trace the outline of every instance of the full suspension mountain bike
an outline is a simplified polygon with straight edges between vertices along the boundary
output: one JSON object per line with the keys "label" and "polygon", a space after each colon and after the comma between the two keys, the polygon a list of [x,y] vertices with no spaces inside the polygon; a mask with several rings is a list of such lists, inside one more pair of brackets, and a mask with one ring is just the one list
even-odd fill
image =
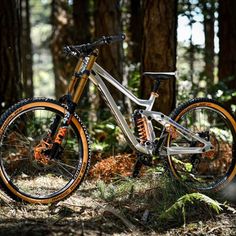
{"label": "full suspension mountain bike", "polygon": [[[137,152],[137,159],[133,172],[133,176],[137,176],[142,165],[152,165],[154,156],[158,157],[160,161],[167,162],[172,175],[192,189],[198,191],[217,191],[222,189],[234,179],[236,171],[236,158],[235,154],[236,136],[236,122],[232,115],[219,102],[206,98],[197,98],[186,102],[177,108],[168,116],[156,111],[152,111],[153,104],[158,96],[158,89],[162,81],[171,79],[175,76],[175,72],[145,72],[144,76],[154,79],[154,86],[149,99],[139,99],[117,81],[96,62],[100,46],[106,45],[123,40],[125,35],[103,37],[92,43],[64,47],[65,52],[79,59],[68,87],[67,93],[57,101],[47,98],[33,98],[23,100],[9,108],[2,116],[0,120],[0,183],[5,192],[14,199],[27,202],[45,204],[54,202],[67,198],[81,184],[89,169],[91,156],[89,138],[88,133],[80,118],[75,111],[87,81],[91,80],[101,93],[114,116],[119,126],[131,147]],[[133,119],[135,130],[130,128],[106,86],[104,80],[110,83],[141,108],[133,112]],[[161,125],[162,129],[157,135],[154,123]]]}

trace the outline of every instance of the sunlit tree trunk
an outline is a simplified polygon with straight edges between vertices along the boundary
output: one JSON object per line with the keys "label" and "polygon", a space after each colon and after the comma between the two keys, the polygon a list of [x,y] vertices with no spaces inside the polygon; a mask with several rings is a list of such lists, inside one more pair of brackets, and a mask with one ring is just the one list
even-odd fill
{"label": "sunlit tree trunk", "polygon": [[[168,1],[168,5],[165,0],[143,0],[144,20],[143,31],[142,54],[142,71],[152,71],[161,72],[165,71],[168,72],[176,70],[176,35],[177,13],[177,0],[172,0]],[[172,79],[167,81],[162,82],[159,91],[160,96],[157,100],[156,104],[154,104],[154,109],[159,110],[168,115],[175,106],[175,81],[176,80]],[[153,80],[146,78],[142,78],[141,83],[141,93],[143,98],[148,98],[152,90],[153,84]]]}
{"label": "sunlit tree trunk", "polygon": [[5,108],[14,103],[21,97],[20,71],[20,15],[19,11],[20,7],[15,0],[1,0],[0,15],[0,73],[0,113],[1,115],[4,109],[3,106],[5,103]]}
{"label": "sunlit tree trunk", "polygon": [[[219,41],[220,45],[219,58],[219,79],[225,82],[231,90],[235,92],[236,90],[236,45],[235,41],[236,35],[236,15],[235,17],[236,9],[236,0],[219,0]],[[236,104],[236,96],[234,96],[225,104],[230,107],[231,104]]]}
{"label": "sunlit tree trunk", "polygon": [[32,47],[30,33],[31,29],[30,20],[30,13],[29,0],[22,0],[21,3],[21,58],[22,78],[22,84],[24,97],[33,97],[33,76],[32,63],[33,65],[32,58]]}

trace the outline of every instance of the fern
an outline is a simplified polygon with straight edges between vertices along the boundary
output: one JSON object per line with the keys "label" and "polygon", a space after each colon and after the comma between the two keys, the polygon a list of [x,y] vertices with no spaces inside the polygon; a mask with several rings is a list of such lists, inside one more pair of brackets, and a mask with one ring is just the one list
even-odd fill
{"label": "fern", "polygon": [[181,210],[183,217],[184,225],[186,222],[186,215],[185,206],[188,204],[192,204],[192,205],[197,201],[203,202],[211,208],[218,214],[223,210],[222,206],[224,206],[224,205],[213,199],[203,194],[199,193],[193,193],[189,194],[186,194],[178,199],[173,205],[161,214],[159,218],[162,220],[173,218],[178,214],[179,210]]}
{"label": "fern", "polygon": [[106,201],[112,201],[115,197],[116,193],[113,185],[112,184],[106,185],[103,181],[99,181],[97,184],[98,192],[98,196],[102,199]]}

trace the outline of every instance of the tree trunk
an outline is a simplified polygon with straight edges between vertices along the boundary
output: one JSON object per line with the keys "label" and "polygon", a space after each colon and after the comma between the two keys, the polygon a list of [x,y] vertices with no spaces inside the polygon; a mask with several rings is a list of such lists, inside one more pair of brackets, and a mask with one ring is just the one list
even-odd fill
{"label": "tree trunk", "polygon": [[189,43],[188,56],[189,54],[189,64],[190,76],[190,80],[193,88],[194,84],[194,77],[193,79],[194,70],[195,52],[195,48],[193,42],[193,21],[192,8],[192,4],[189,0],[187,3],[187,15],[189,22],[189,26],[191,30],[190,32]]}
{"label": "tree trunk", "polygon": [[[176,70],[176,35],[177,13],[177,1],[173,0],[169,1],[167,5],[166,0],[144,0],[143,2],[144,16],[142,52],[142,71],[170,72]],[[159,91],[160,96],[157,101],[154,105],[154,110],[159,110],[168,115],[175,106],[175,79],[170,79],[170,80],[162,82]],[[141,78],[141,91],[142,97],[147,98],[149,97],[153,87],[153,80],[146,78]]]}
{"label": "tree trunk", "polygon": [[[235,92],[236,88],[236,45],[235,41],[236,37],[236,19],[235,15],[236,11],[236,0],[219,0],[219,42],[220,46],[219,57],[219,79],[227,84],[228,88]],[[226,104],[229,108],[231,104],[236,104],[236,96],[233,96]]]}
{"label": "tree trunk", "polygon": [[19,12],[20,6],[17,5],[17,1],[13,0],[1,0],[0,17],[0,70],[0,79],[1,83],[0,88],[0,113],[1,115],[4,109],[3,106],[7,107],[12,104],[16,102],[21,96],[20,73],[20,14]]}
{"label": "tree trunk", "polygon": [[32,56],[32,47],[30,33],[31,32],[30,17],[29,0],[22,0],[21,3],[21,54],[21,58],[22,78],[22,84],[24,97],[33,97],[33,76],[32,63],[33,65]]}
{"label": "tree trunk", "polygon": [[72,75],[77,60],[72,58],[66,59],[62,52],[63,46],[70,44],[80,44],[89,42],[91,38],[90,27],[89,10],[89,6],[88,1],[74,0],[72,9],[71,10],[67,0],[52,0],[52,15],[53,33],[51,47],[53,59],[54,72],[55,76],[55,91],[56,97],[59,97],[65,93],[68,82]]}
{"label": "tree trunk", "polygon": [[[118,0],[95,0],[94,6],[95,8],[94,16],[95,24],[95,36],[100,37],[106,35],[111,35],[118,34],[122,32],[121,21],[121,15],[120,8]],[[123,73],[122,66],[122,43],[114,43],[114,44],[107,46],[102,47],[100,51],[98,59],[98,63],[109,73],[117,80],[122,83],[122,77]],[[122,97],[112,85],[108,84],[108,87],[115,101],[122,100]]]}
{"label": "tree trunk", "polygon": [[214,14],[216,9],[215,8],[215,0],[211,0],[208,2],[204,1],[206,0],[201,0],[203,8],[204,21],[204,25],[205,45],[205,56],[204,54],[205,60],[205,74],[207,78],[207,81],[212,84],[214,83],[214,55],[215,57],[214,48],[214,28],[215,18]]}
{"label": "tree trunk", "polygon": [[[89,4],[90,1],[78,0],[74,0],[73,3],[73,14],[74,30],[73,35],[75,44],[82,44],[87,43],[91,41],[91,25],[90,21]],[[88,95],[89,93],[89,86],[87,85],[84,90],[84,94],[87,96],[82,96],[82,97],[79,104],[79,108],[85,110],[83,109],[88,110],[89,105],[89,101],[90,95]]]}
{"label": "tree trunk", "polygon": [[90,42],[91,38],[91,34],[90,29],[91,27],[90,22],[89,5],[89,1],[79,0],[74,0],[73,3],[73,10],[74,30],[75,30],[74,37],[77,44],[87,43]]}
{"label": "tree trunk", "polygon": [[130,28],[129,26],[130,40],[129,46],[128,48],[129,52],[128,56],[131,63],[136,63],[140,62],[141,58],[141,52],[142,32],[142,16],[141,1],[139,0],[131,0],[130,3],[130,15],[131,13],[130,20]]}
{"label": "tree trunk", "polygon": [[68,0],[52,0],[52,19],[53,31],[51,43],[51,47],[53,62],[53,66],[55,78],[55,94],[57,98],[65,94],[67,85],[70,78],[72,74],[75,63],[72,63],[72,59],[66,59],[65,55],[62,54],[63,46],[75,43],[72,39],[73,31],[72,16],[69,11]]}

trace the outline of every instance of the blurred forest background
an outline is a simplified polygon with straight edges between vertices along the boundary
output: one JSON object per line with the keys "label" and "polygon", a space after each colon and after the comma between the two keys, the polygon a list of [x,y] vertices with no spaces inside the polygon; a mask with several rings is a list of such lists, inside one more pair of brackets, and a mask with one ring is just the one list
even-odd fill
{"label": "blurred forest background", "polygon": [[[190,98],[205,96],[219,100],[235,112],[236,108],[236,1],[231,0],[92,0],[2,0],[0,11],[0,115],[12,104],[20,99],[35,96],[42,96],[58,98],[65,93],[67,85],[74,68],[76,61],[66,58],[62,51],[63,45],[87,43],[103,35],[113,35],[122,32],[126,33],[126,39],[123,44],[119,43],[101,49],[97,62],[119,81],[138,96],[144,98],[148,96],[152,87],[152,82],[140,75],[145,71],[179,71],[176,80],[164,82],[160,89],[159,103],[155,104],[155,108],[167,114],[180,103]],[[92,84],[89,84],[78,107],[78,112],[85,122],[90,124],[90,129],[100,144],[98,148],[103,149],[107,147],[107,143],[103,143],[104,138],[109,137],[110,141],[117,135],[117,128],[110,120],[110,114]],[[133,105],[111,86],[110,91],[120,107],[128,115]]]}

